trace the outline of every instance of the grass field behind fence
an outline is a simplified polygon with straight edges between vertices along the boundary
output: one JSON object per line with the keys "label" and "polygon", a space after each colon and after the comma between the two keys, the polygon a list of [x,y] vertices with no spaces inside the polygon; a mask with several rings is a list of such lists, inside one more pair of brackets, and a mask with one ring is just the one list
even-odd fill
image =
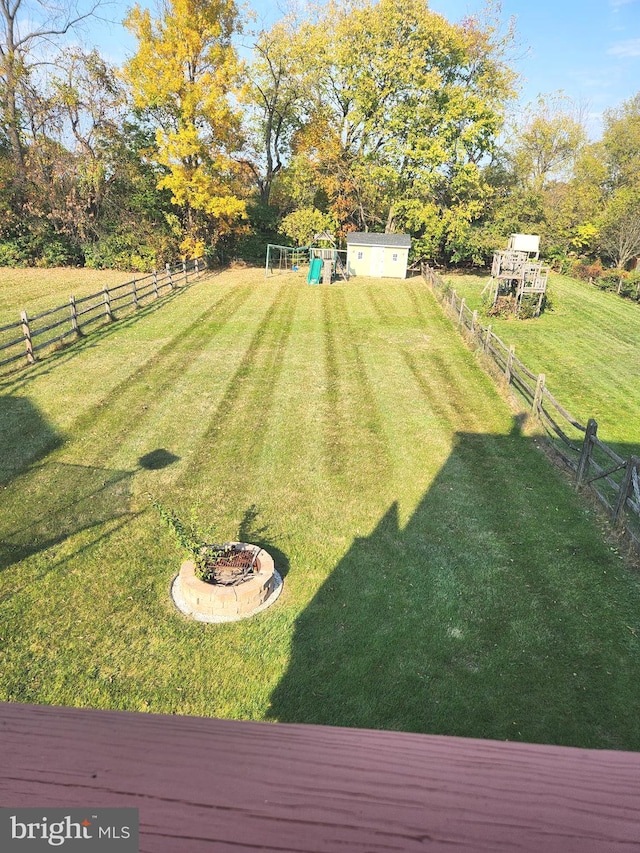
{"label": "grass field behind fence", "polygon": [[[225,717],[293,721],[640,750],[640,585],[598,528],[597,520],[548,463],[479,367],[420,279],[398,282],[371,280],[308,288],[298,276],[266,280],[259,271],[233,271],[201,281],[158,310],[99,331],[0,386],[0,475],[3,483],[0,539],[0,699]],[[240,538],[266,546],[286,580],[278,603],[250,621],[218,626],[190,623],[174,609],[168,589],[183,556],[149,504],[149,494],[206,529],[213,540]]]}
{"label": "grass field behind fence", "polygon": [[21,311],[26,311],[30,316],[55,307],[68,303],[70,296],[81,297],[101,291],[105,286],[113,287],[130,280],[135,275],[120,271],[64,268],[21,269],[17,268],[0,268],[0,326],[19,321]]}
{"label": "grass field behind fence", "polygon": [[592,416],[598,423],[598,435],[613,447],[640,455],[640,304],[623,299],[614,293],[602,291],[586,282],[559,275],[551,275],[549,286],[551,308],[535,319],[521,320],[487,317],[483,309],[482,292],[490,278],[486,276],[464,275],[444,275],[445,279],[472,310],[480,309],[482,325],[492,324],[492,330],[508,345],[515,344],[517,357],[532,371],[545,374],[547,387],[583,425]]}

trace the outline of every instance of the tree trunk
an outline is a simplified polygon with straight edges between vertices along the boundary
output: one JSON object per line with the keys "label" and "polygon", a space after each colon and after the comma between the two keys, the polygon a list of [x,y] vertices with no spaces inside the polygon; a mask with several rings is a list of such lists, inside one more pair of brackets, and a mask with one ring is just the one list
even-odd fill
{"label": "tree trunk", "polygon": [[21,135],[19,112],[17,105],[17,84],[15,64],[15,57],[10,51],[5,60],[3,73],[5,88],[3,110],[3,115],[7,137],[9,142],[11,159],[14,169],[13,182],[17,189],[22,189],[26,184],[26,169],[24,157],[24,148]]}
{"label": "tree trunk", "polygon": [[385,233],[395,233],[395,214],[394,207],[395,206],[391,205],[389,210],[385,227]]}

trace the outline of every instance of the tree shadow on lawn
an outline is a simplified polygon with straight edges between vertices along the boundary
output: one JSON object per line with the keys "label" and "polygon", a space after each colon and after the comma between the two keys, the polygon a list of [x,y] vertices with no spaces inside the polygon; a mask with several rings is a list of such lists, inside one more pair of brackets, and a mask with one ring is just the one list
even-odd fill
{"label": "tree shadow on lawn", "polygon": [[356,539],[296,622],[288,670],[271,696],[269,718],[281,721],[378,728],[594,747],[640,749],[640,727],[634,710],[640,702],[640,591],[637,581],[605,542],[579,498],[514,425],[511,435],[458,434],[450,457],[404,527],[399,524],[398,504],[393,502],[370,535]]}
{"label": "tree shadow on lawn", "polygon": [[290,563],[286,554],[279,549],[270,534],[268,526],[257,526],[260,511],[256,505],[252,504],[245,512],[238,529],[239,541],[254,544],[267,551],[274,561],[275,567],[282,578],[286,577],[290,568]]}

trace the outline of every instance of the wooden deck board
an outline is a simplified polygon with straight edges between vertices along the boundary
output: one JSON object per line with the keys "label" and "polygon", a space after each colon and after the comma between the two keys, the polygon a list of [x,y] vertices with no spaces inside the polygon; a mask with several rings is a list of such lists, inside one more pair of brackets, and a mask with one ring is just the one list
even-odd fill
{"label": "wooden deck board", "polygon": [[640,754],[494,742],[412,734],[284,724],[246,722],[0,703],[0,803],[4,806],[126,806],[140,808],[140,850],[156,853],[266,851],[335,851],[371,853],[395,851],[522,851],[578,853],[640,850]]}

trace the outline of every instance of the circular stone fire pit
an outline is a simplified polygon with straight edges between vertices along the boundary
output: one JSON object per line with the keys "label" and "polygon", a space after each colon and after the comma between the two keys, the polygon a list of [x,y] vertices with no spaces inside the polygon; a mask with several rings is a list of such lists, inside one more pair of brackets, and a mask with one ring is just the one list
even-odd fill
{"label": "circular stone fire pit", "polygon": [[184,613],[200,621],[213,622],[233,621],[249,617],[269,607],[278,597],[282,588],[282,579],[275,567],[272,557],[257,545],[234,542],[228,544],[242,557],[251,555],[251,560],[237,560],[239,564],[253,562],[252,571],[247,574],[240,571],[236,573],[231,569],[223,568],[215,574],[221,582],[210,583],[200,580],[195,573],[195,564],[193,560],[185,561],[172,585],[171,593],[175,604]]}

